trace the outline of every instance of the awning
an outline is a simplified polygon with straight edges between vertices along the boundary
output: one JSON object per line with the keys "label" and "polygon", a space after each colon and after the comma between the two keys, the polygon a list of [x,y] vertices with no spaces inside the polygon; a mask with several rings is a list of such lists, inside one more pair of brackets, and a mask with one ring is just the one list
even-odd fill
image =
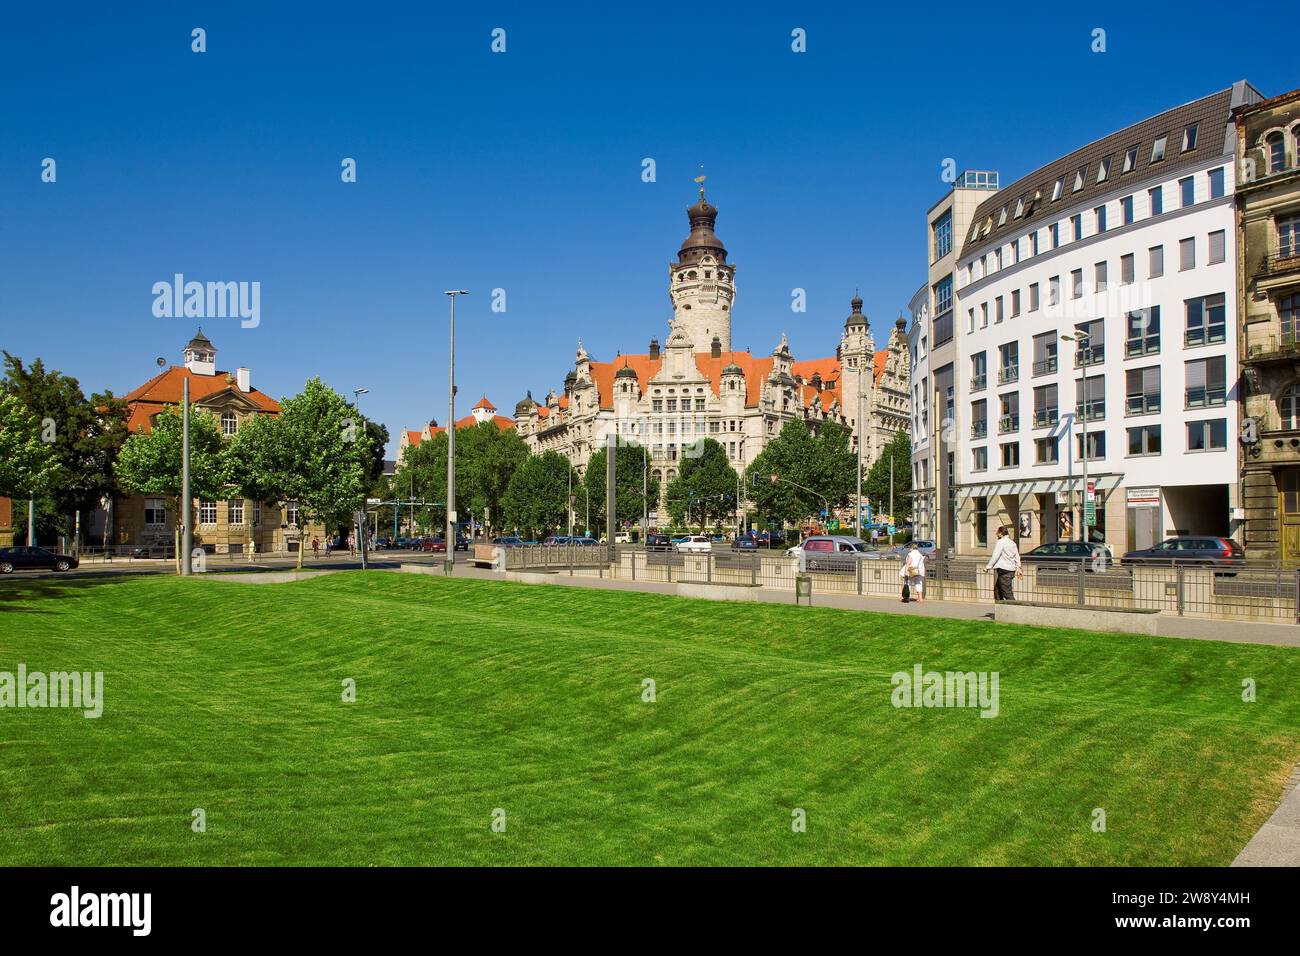
{"label": "awning", "polygon": [[[957,493],[959,499],[982,497],[990,498],[1003,495],[1053,494],[1059,491],[1081,491],[1084,487],[1081,474],[1075,474],[1072,479],[1064,476],[1037,479],[1013,480],[997,483],[958,486]],[[1104,473],[1096,475],[1089,473],[1088,482],[1093,484],[1097,492],[1105,494],[1117,489],[1123,481],[1123,475],[1115,473]]]}

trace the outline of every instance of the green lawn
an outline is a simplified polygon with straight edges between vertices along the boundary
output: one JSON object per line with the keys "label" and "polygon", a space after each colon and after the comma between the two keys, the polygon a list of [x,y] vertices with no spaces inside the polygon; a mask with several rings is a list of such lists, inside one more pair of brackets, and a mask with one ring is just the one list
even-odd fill
{"label": "green lawn", "polygon": [[[102,670],[105,712],[97,721],[70,710],[0,710],[0,864],[1227,864],[1272,810],[1300,748],[1300,652],[1280,648],[1110,635],[783,606],[704,602],[652,595],[357,571],[286,585],[243,585],[209,579],[143,578],[0,582],[0,671]],[[986,720],[970,709],[895,709],[889,675],[919,662],[927,669],[999,672],[1000,716]],[[191,832],[191,809],[206,810],[207,833]],[[1242,679],[1257,681],[1258,702],[1241,701]],[[356,679],[357,702],[340,701],[344,678]],[[792,809],[806,810],[807,832],[792,832]],[[1106,833],[1089,827],[1098,806],[1106,811]],[[646,677],[657,682],[657,701],[641,700]],[[490,828],[495,808],[506,810],[505,833]]]}

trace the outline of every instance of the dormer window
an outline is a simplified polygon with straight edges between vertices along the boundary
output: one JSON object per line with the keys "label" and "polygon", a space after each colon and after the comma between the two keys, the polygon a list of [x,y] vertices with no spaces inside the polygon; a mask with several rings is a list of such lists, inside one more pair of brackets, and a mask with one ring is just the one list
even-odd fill
{"label": "dormer window", "polygon": [[1022,217],[1024,213],[1025,202],[1023,198],[1018,201],[1013,218],[1018,219]]}
{"label": "dormer window", "polygon": [[1103,159],[1099,165],[1097,179],[1097,183],[1104,182],[1108,177],[1112,161],[1112,157],[1107,156]]}
{"label": "dormer window", "polygon": [[1083,188],[1085,176],[1086,167],[1081,167],[1076,173],[1076,174],[1072,191],[1077,192]]}
{"label": "dormer window", "polygon": [[1197,124],[1192,124],[1185,129],[1184,134],[1182,148],[1184,152],[1195,149],[1197,144],[1197,140],[1198,128]]}
{"label": "dormer window", "polygon": [[1053,202],[1060,199],[1063,191],[1064,183],[1064,177],[1060,177],[1056,181],[1053,187],[1052,197],[1051,198]]}
{"label": "dormer window", "polygon": [[1138,151],[1138,146],[1132,146],[1126,152],[1122,169],[1122,173],[1128,173],[1135,170]]}
{"label": "dormer window", "polygon": [[998,226],[1000,227],[1004,225],[1006,221],[1007,217],[1007,208],[1003,207],[1000,212],[998,222]]}
{"label": "dormer window", "polygon": [[1154,141],[1151,157],[1151,163],[1162,161],[1165,157],[1167,144],[1167,136],[1160,136]]}

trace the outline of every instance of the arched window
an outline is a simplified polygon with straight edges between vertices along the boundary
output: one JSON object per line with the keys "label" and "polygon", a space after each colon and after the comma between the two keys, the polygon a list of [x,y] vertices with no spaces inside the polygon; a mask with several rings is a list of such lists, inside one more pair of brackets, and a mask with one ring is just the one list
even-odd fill
{"label": "arched window", "polygon": [[222,434],[228,437],[235,435],[238,429],[238,422],[237,417],[233,411],[228,410],[222,413],[220,421]]}
{"label": "arched window", "polygon": [[1266,139],[1266,149],[1269,173],[1278,172],[1285,168],[1285,143],[1283,135],[1279,132],[1273,132]]}
{"label": "arched window", "polygon": [[1278,408],[1280,420],[1280,427],[1284,430],[1300,430],[1300,383],[1295,383],[1278,397]]}

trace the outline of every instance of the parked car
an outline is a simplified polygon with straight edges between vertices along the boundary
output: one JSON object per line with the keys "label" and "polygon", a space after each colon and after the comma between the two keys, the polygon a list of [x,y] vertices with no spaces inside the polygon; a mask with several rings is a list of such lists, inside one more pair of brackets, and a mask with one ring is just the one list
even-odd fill
{"label": "parked car", "polygon": [[446,543],[445,538],[439,537],[427,537],[420,540],[419,550],[434,553],[446,553]]}
{"label": "parked car", "polygon": [[799,559],[801,569],[808,570],[831,569],[843,569],[847,560],[867,559],[869,555],[875,553],[868,543],[857,537],[845,535],[811,535],[799,545],[787,549],[786,554]]}
{"label": "parked car", "polygon": [[600,543],[596,539],[589,537],[582,537],[581,536],[570,539],[570,543],[574,546],[594,546]]}
{"label": "parked car", "polygon": [[759,544],[756,538],[749,536],[740,536],[733,540],[731,547],[731,551],[757,551],[759,548]]}
{"label": "parked car", "polygon": [[1043,544],[1021,555],[1021,561],[1033,563],[1067,563],[1073,565],[1082,562],[1087,570],[1092,570],[1095,558],[1101,557],[1107,567],[1114,564],[1112,551],[1106,544],[1089,544],[1079,541],[1067,541]]}
{"label": "parked car", "polygon": [[631,532],[623,531],[625,532],[616,532],[614,539],[615,544],[630,544],[632,540]]}
{"label": "parked car", "polygon": [[683,553],[709,553],[712,548],[712,542],[710,537],[706,535],[688,535],[674,542],[677,551]]}
{"label": "parked car", "polygon": [[668,535],[659,533],[648,533],[646,537],[646,549],[649,551],[668,551],[673,549],[673,543]]}
{"label": "parked car", "polygon": [[410,549],[414,543],[414,539],[404,536],[400,536],[395,539],[394,546],[398,549]]}
{"label": "parked car", "polygon": [[[918,539],[916,542],[919,551],[927,558],[934,557],[937,553],[937,548],[935,542],[931,540]],[[910,544],[902,547],[910,548]]]}
{"label": "parked car", "polygon": [[392,548],[392,543],[391,539],[385,536],[374,539],[373,546],[373,550],[384,550]]}
{"label": "parked car", "polygon": [[546,547],[560,547],[568,545],[576,539],[567,535],[552,535],[543,540],[542,545]]}
{"label": "parked car", "polygon": [[1151,548],[1131,551],[1124,554],[1122,560],[1123,564],[1174,565],[1185,565],[1235,568],[1244,565],[1245,559],[1243,547],[1231,538],[1212,536],[1180,536],[1170,538]]}
{"label": "parked car", "polygon": [[525,543],[519,536],[500,536],[492,539],[492,545],[511,547],[522,547]]}
{"label": "parked car", "polygon": [[77,567],[80,563],[77,557],[34,546],[15,546],[0,549],[0,574],[9,574],[19,570],[32,570],[45,569],[59,571],[66,571]]}
{"label": "parked car", "polygon": [[455,550],[468,552],[470,545],[469,539],[462,535],[458,534],[455,540]]}

